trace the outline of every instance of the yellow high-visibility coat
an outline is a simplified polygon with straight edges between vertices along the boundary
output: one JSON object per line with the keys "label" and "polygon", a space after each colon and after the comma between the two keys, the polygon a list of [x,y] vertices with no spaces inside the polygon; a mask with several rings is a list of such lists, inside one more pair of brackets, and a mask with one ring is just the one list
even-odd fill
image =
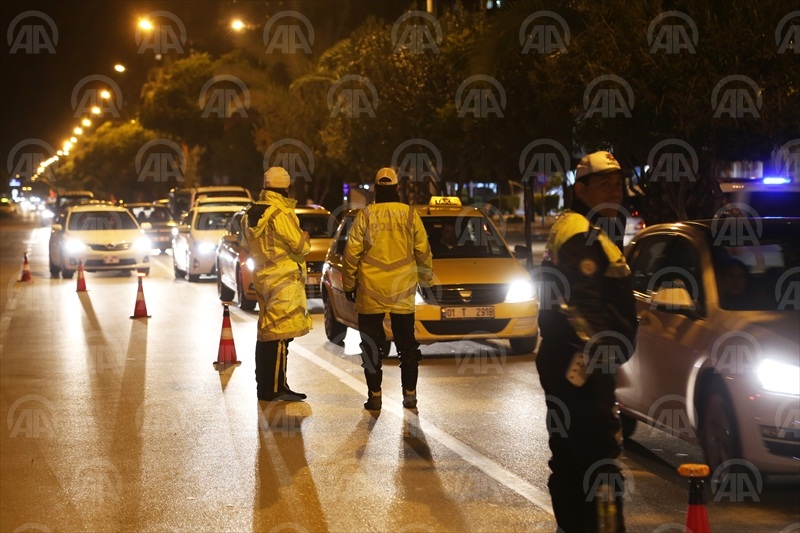
{"label": "yellow high-visibility coat", "polygon": [[397,202],[385,202],[371,205],[359,212],[348,235],[344,258],[343,287],[346,292],[356,289],[356,311],[361,314],[373,314],[389,312],[404,314],[415,312],[415,293],[418,284],[426,287],[432,280],[432,257],[426,231],[419,215],[414,209],[405,204]]}
{"label": "yellow high-visibility coat", "polygon": [[[262,191],[258,202],[254,203],[243,217],[241,226],[247,249],[256,266],[253,273],[259,308],[258,341],[267,341],[293,338],[309,333],[312,321],[308,312],[305,291],[306,266],[304,256],[310,251],[310,245],[300,228],[298,218],[294,212],[296,201],[271,191]],[[258,220],[250,220],[250,216],[256,216],[263,211]]]}

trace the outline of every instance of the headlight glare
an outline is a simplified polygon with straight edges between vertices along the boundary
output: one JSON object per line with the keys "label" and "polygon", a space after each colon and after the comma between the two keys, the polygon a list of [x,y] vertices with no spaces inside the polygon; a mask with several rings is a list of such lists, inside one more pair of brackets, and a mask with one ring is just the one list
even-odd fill
{"label": "headlight glare", "polygon": [[86,245],[81,241],[77,239],[72,238],[65,241],[65,248],[68,253],[72,254],[81,253],[86,251]]}
{"label": "headlight glare", "polygon": [[505,302],[509,303],[513,303],[529,301],[535,299],[535,294],[533,282],[528,280],[518,280],[511,283],[506,297]]}
{"label": "headlight glare", "polygon": [[245,266],[246,266],[248,270],[253,271],[255,268],[255,264],[252,258],[247,258],[245,262]]}
{"label": "headlight glare", "polygon": [[204,255],[210,254],[214,252],[216,248],[216,244],[209,242],[202,242],[197,244],[197,250],[199,254]]}
{"label": "headlight glare", "polygon": [[151,250],[151,243],[149,238],[143,236],[136,239],[133,244],[134,248],[138,250],[147,251]]}
{"label": "headlight glare", "polygon": [[772,359],[765,359],[759,365],[757,371],[757,376],[763,388],[768,391],[794,395],[800,395],[800,367]]}

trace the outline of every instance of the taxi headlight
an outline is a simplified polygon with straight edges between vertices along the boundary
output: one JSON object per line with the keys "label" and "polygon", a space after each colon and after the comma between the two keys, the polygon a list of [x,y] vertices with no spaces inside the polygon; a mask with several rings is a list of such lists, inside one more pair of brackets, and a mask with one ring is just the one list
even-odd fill
{"label": "taxi headlight", "polygon": [[42,211],[41,216],[43,218],[50,219],[54,217],[54,212],[51,210],[46,208]]}
{"label": "taxi headlight", "polygon": [[248,270],[253,271],[255,268],[255,264],[252,258],[247,258],[245,262],[245,266],[246,266]]}
{"label": "taxi headlight", "polygon": [[136,239],[133,244],[134,249],[141,251],[149,251],[151,248],[151,243],[149,238],[143,236]]}
{"label": "taxi headlight", "polygon": [[216,248],[215,244],[211,242],[202,242],[197,244],[197,252],[201,255],[205,255],[210,254],[214,252]]}
{"label": "taxi headlight", "polygon": [[511,283],[504,302],[511,303],[515,303],[533,300],[535,298],[535,294],[533,282],[528,280],[518,280]]}
{"label": "taxi headlight", "polygon": [[762,386],[765,390],[786,394],[796,395],[800,395],[800,367],[772,359],[764,359],[758,367],[756,374]]}
{"label": "taxi headlight", "polygon": [[66,240],[64,245],[67,252],[71,254],[75,254],[85,252],[87,248],[85,244],[81,241],[77,239],[72,238]]}
{"label": "taxi headlight", "polygon": [[178,228],[179,227],[175,226],[171,228],[171,233],[173,236],[177,236],[179,232]]}

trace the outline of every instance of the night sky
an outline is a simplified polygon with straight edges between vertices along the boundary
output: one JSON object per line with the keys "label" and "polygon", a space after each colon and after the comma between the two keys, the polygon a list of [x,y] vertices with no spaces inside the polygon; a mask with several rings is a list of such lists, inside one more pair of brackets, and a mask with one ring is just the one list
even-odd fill
{"label": "night sky", "polygon": [[[268,15],[287,10],[298,11],[309,18],[316,33],[313,51],[315,57],[329,45],[345,37],[370,14],[392,21],[410,7],[425,10],[425,0],[399,0],[290,0],[272,1],[196,0],[192,1],[100,0],[4,0],[0,5],[0,26],[3,30],[3,50],[0,56],[0,71],[2,75],[2,125],[0,129],[0,176],[6,178],[8,153],[20,142],[36,138],[58,149],[78,123],[71,101],[73,89],[86,77],[96,75],[107,76],[124,88],[139,88],[147,68],[155,61],[153,49],[139,53],[140,47],[136,40],[136,28],[139,18],[155,11],[166,11],[176,16],[186,28],[186,44],[183,55],[193,48],[208,51],[217,56],[232,48],[232,36],[228,24],[234,16],[261,22]],[[14,20],[26,11],[40,12],[53,21],[55,32],[41,15],[35,14]],[[121,75],[113,70],[115,63],[125,64],[129,70]]]}

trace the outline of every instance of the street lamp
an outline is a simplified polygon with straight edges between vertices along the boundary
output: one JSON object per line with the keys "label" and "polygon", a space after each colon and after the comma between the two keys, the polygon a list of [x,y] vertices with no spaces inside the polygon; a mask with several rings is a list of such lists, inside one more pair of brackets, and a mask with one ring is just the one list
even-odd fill
{"label": "street lamp", "polygon": [[125,72],[126,68],[124,65],[120,64],[116,64],[114,67],[115,71],[121,73]]}

